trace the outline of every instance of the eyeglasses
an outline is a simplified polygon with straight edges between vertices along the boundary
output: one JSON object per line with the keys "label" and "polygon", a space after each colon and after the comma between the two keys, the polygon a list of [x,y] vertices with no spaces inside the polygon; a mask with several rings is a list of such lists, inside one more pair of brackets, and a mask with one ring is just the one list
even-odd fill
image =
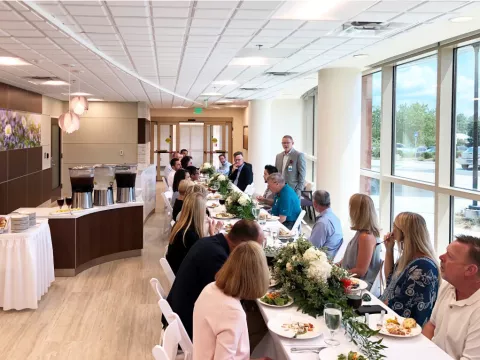
{"label": "eyeglasses", "polygon": [[283,142],[280,144],[285,145],[292,144],[292,142]]}
{"label": "eyeglasses", "polygon": [[235,162],[238,162],[244,160],[242,159],[234,159]]}

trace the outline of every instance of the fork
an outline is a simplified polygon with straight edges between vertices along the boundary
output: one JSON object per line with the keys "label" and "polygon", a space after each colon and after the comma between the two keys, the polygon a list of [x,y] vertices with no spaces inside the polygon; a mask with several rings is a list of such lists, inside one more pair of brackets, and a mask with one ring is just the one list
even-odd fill
{"label": "fork", "polygon": [[325,346],[321,347],[301,347],[303,348],[292,347],[290,351],[293,353],[297,353],[310,352],[317,353],[317,354],[322,350],[326,348]]}

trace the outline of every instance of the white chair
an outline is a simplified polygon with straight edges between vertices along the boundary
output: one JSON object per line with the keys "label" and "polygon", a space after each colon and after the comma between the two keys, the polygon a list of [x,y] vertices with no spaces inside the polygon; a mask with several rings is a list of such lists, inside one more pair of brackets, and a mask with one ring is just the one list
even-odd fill
{"label": "white chair", "polygon": [[163,193],[162,192],[162,197],[164,201],[166,210],[168,215],[171,215],[173,212],[173,208],[171,204],[171,197],[169,198],[166,196],[167,192]]}
{"label": "white chair", "polygon": [[157,345],[151,350],[155,360],[175,360],[177,353],[179,344],[181,340],[180,330],[176,319],[169,324],[164,333],[162,345]]}
{"label": "white chair", "polygon": [[254,184],[253,183],[249,185],[245,188],[244,193],[248,196],[252,196],[254,194],[255,190]]}
{"label": "white chair", "polygon": [[306,213],[306,211],[304,210],[302,210],[296,220],[292,228],[292,231],[296,231],[297,237],[301,234],[301,223]]}
{"label": "white chair", "polygon": [[[172,311],[170,304],[164,299],[157,301],[163,315],[169,324],[169,325],[175,322],[177,323],[180,335],[180,339],[178,343],[183,351],[184,353],[184,359],[188,360],[192,358],[193,350],[193,345],[191,340],[181,320],[177,314]],[[162,343],[165,343],[166,339],[165,340],[166,334]]]}
{"label": "white chair", "polygon": [[168,294],[166,292],[161,285],[158,279],[156,278],[151,278],[150,281],[150,283],[154,291],[157,295],[159,298],[159,300],[162,299],[166,298]]}
{"label": "white chair", "polygon": [[172,286],[175,280],[175,275],[168,262],[166,258],[165,259],[164,257],[160,259],[160,263],[163,270],[169,283],[170,287]]}
{"label": "white chair", "polygon": [[165,184],[167,189],[171,188],[170,187],[166,178],[166,177],[163,176],[162,179],[164,183]]}

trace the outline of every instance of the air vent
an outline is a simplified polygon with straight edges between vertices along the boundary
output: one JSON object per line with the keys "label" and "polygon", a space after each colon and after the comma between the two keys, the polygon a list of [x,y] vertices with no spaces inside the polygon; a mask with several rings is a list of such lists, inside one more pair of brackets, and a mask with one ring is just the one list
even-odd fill
{"label": "air vent", "polygon": [[56,77],[51,77],[47,76],[47,77],[38,76],[34,76],[32,77],[27,77],[24,79],[35,81],[45,81],[60,80]]}
{"label": "air vent", "polygon": [[405,28],[410,25],[406,23],[384,22],[368,21],[355,21],[346,23],[334,33],[332,35],[338,36],[353,37],[358,37],[383,38],[392,34],[400,31]]}
{"label": "air vent", "polygon": [[269,76],[284,77],[293,75],[298,73],[292,72],[265,72],[264,75]]}
{"label": "air vent", "polygon": [[238,100],[242,98],[238,97],[224,97],[224,99],[229,100]]}
{"label": "air vent", "polygon": [[251,88],[245,87],[247,88],[239,88],[239,90],[246,91],[259,91],[264,89],[260,88]]}

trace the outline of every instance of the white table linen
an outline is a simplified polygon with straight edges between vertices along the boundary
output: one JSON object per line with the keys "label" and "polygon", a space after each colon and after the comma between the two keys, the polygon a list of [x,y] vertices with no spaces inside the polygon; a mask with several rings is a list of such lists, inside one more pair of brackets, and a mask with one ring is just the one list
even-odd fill
{"label": "white table linen", "polygon": [[[387,336],[379,335],[383,339],[383,344],[388,347],[383,352],[387,360],[422,359],[451,360],[451,357],[428,339],[422,335],[410,338],[396,338]],[[291,353],[290,349],[293,347],[312,346],[327,346],[323,340],[323,335],[317,338],[304,340],[284,338],[270,331],[255,349],[252,357],[269,356],[276,360],[282,360],[286,359],[297,360],[318,360],[319,356],[313,352],[307,353]],[[269,320],[278,316],[298,315],[302,314],[295,305],[285,308],[274,308],[265,306],[258,302],[259,307],[265,322],[267,325]],[[351,348],[356,348],[356,346],[346,338],[343,328],[336,333],[335,338],[340,341],[340,346],[345,346]],[[372,298],[372,302],[363,302],[364,305],[370,304],[381,305],[386,309],[387,315],[394,315],[394,312],[390,309],[377,298],[370,294]],[[323,334],[329,334],[322,317],[321,322],[323,326],[321,330]]]}
{"label": "white table linen", "polygon": [[55,280],[52,243],[48,220],[37,221],[37,224],[26,231],[19,233],[0,234],[0,306],[5,310],[37,309],[39,300],[47,292],[50,285]]}

